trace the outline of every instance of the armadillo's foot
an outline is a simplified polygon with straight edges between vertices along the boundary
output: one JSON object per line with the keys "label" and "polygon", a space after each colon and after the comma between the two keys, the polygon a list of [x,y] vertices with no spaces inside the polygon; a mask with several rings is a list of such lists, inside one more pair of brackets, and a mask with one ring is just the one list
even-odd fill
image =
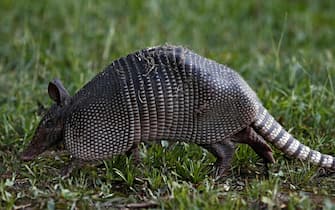
{"label": "armadillo's foot", "polygon": [[87,162],[83,160],[79,159],[71,159],[68,165],[67,165],[61,169],[61,177],[64,179],[69,178],[71,174],[75,168],[78,168],[83,166],[88,163]]}
{"label": "armadillo's foot", "polygon": [[244,143],[247,144],[263,159],[267,167],[267,163],[272,163],[276,162],[272,154],[272,150],[271,148],[265,141],[253,128],[249,126],[241,131],[235,135],[234,136],[233,141],[240,143]]}
{"label": "armadillo's foot", "polygon": [[141,161],[140,162],[140,158],[138,144],[134,144],[126,153],[126,154],[129,158],[132,154],[134,164],[137,165],[139,165]]}
{"label": "armadillo's foot", "polygon": [[212,144],[205,144],[199,145],[206,149],[211,153],[217,158],[215,165],[215,170],[213,175],[215,179],[219,179],[225,176],[225,173],[230,169],[231,163],[235,149],[235,147],[234,143],[229,140],[225,140],[225,141]]}

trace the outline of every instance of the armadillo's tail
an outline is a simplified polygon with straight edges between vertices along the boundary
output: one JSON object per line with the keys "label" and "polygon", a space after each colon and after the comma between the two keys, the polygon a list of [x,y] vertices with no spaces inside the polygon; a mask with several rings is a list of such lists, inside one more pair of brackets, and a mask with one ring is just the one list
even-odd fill
{"label": "armadillo's tail", "polygon": [[259,110],[258,115],[256,120],[253,124],[253,126],[256,130],[262,137],[276,146],[281,151],[286,154],[302,160],[307,160],[314,164],[318,165],[322,167],[330,168],[335,169],[335,157],[328,155],[321,154],[320,152],[313,150],[306,146],[301,143],[290,134],[275,120],[262,105]]}

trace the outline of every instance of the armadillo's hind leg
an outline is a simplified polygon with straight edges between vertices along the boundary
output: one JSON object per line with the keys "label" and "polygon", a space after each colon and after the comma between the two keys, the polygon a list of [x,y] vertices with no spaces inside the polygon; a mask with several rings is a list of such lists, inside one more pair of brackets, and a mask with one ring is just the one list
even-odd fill
{"label": "armadillo's hind leg", "polygon": [[263,160],[264,161],[265,171],[264,171],[267,177],[269,176],[268,162],[269,163],[274,163],[275,161],[274,157],[273,156],[271,147],[266,143],[262,136],[260,136],[252,127],[248,127],[233,136],[233,141],[240,143],[244,143],[249,145]]}
{"label": "armadillo's hind leg", "polygon": [[267,166],[267,163],[272,163],[276,162],[272,154],[272,150],[271,148],[259,134],[251,127],[247,127],[235,135],[233,139],[235,142],[248,144],[264,161]]}
{"label": "armadillo's hind leg", "polygon": [[203,144],[199,145],[206,149],[211,153],[217,158],[215,165],[215,168],[214,177],[218,179],[219,178],[223,177],[225,173],[226,172],[230,169],[231,163],[235,149],[235,145],[232,141],[228,140],[225,140],[225,141],[212,144]]}

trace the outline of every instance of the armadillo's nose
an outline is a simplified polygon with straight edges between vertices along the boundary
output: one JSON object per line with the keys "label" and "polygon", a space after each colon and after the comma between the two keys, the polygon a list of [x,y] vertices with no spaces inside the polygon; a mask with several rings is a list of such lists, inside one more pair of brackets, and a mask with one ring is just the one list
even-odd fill
{"label": "armadillo's nose", "polygon": [[25,161],[29,161],[33,159],[34,159],[34,155],[30,154],[28,153],[30,152],[24,151],[20,156],[20,160]]}

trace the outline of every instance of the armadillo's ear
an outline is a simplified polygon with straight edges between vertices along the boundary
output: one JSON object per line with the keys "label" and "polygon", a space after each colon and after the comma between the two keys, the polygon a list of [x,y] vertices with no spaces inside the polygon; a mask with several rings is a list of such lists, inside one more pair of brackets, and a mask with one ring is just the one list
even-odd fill
{"label": "armadillo's ear", "polygon": [[48,92],[51,99],[55,101],[58,105],[62,106],[67,104],[67,102],[70,97],[69,93],[68,92],[63,85],[59,79],[54,79],[54,80],[49,82],[48,88]]}

